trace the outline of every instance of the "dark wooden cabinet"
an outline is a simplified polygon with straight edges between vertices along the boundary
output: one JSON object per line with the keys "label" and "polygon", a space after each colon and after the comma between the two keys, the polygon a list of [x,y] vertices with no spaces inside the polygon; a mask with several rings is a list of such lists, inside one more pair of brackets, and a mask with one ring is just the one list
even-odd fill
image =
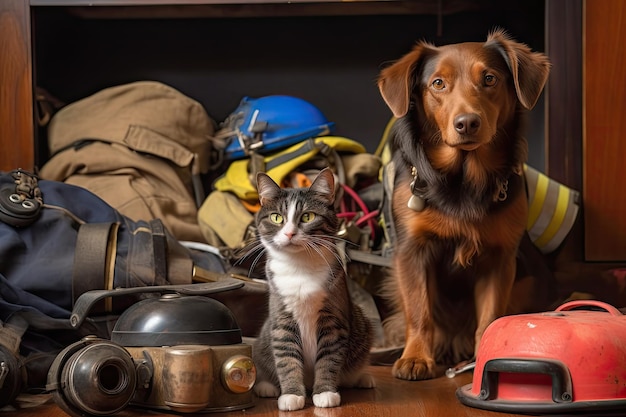
{"label": "dark wooden cabinet", "polygon": [[[178,2],[159,0],[1,0],[0,5],[0,170],[35,169],[47,160],[45,129],[38,128],[34,86],[41,86],[68,103],[114,84],[149,78],[167,82],[203,103],[216,121],[221,121],[244,95],[261,95],[273,92],[300,95],[317,105],[340,127],[338,134],[362,141],[373,152],[391,115],[376,90],[375,81],[380,66],[408,51],[414,42],[423,38],[442,43],[484,39],[486,32],[496,26],[504,26],[518,39],[548,53],[554,66],[543,99],[533,112],[530,136],[531,164],[566,185],[584,192],[583,220],[574,232],[574,260],[626,261],[626,220],[619,220],[626,198],[621,192],[620,158],[625,154],[617,126],[624,112],[624,56],[618,52],[624,29],[617,22],[624,19],[624,6],[620,0],[587,3],[586,41],[601,46],[585,56],[586,109],[583,113],[583,0],[541,0],[502,2],[496,0],[332,1],[189,0]],[[607,102],[605,91],[614,94]]]}
{"label": "dark wooden cabinet", "polygon": [[621,0],[585,1],[584,48],[584,134],[583,173],[585,244],[585,259],[592,261],[622,261],[626,259],[626,145],[622,124],[626,116],[626,56],[623,52],[625,47],[626,33],[626,3]]}
{"label": "dark wooden cabinet", "polygon": [[[2,28],[7,46],[0,49],[0,66],[11,74],[2,78],[3,107],[0,121],[5,132],[0,137],[3,153],[0,157],[0,169],[40,167],[47,159],[45,129],[36,128],[33,112],[33,86],[42,87],[66,103],[77,100],[109,86],[145,79],[154,79],[167,83],[201,102],[218,122],[223,120],[243,96],[286,94],[299,96],[318,106],[337,127],[337,134],[363,142],[370,151],[374,151],[391,116],[376,87],[376,79],[382,65],[407,53],[416,41],[424,39],[441,44],[469,40],[482,41],[495,26],[506,27],[514,37],[538,50],[544,50],[544,0],[505,2],[494,0],[367,0],[348,1],[328,0],[239,0],[235,1],[205,0],[168,1],[162,0],[3,0],[1,8],[19,32]],[[532,113],[535,118],[529,138],[531,142],[533,165],[542,168],[544,164],[544,109],[542,100]],[[5,64],[19,57],[20,69]],[[10,148],[18,142],[19,151]]]}

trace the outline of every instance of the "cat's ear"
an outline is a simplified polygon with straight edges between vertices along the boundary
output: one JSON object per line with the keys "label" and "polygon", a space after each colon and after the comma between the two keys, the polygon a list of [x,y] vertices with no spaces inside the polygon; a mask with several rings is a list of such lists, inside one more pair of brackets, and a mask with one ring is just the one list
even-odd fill
{"label": "cat's ear", "polygon": [[324,168],[317,176],[314,180],[310,187],[310,190],[315,192],[327,199],[328,204],[331,205],[334,203],[335,195],[335,187],[334,174],[330,168]]}
{"label": "cat's ear", "polygon": [[262,171],[257,174],[257,188],[259,196],[259,200],[262,207],[266,201],[266,200],[276,198],[281,190],[279,185],[275,183],[273,179]]}

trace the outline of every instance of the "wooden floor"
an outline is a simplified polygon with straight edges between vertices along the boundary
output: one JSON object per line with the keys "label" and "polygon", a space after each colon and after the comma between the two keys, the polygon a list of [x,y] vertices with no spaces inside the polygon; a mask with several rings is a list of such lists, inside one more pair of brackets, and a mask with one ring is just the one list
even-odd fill
{"label": "wooden floor", "polygon": [[[452,379],[444,377],[426,381],[402,381],[391,376],[390,367],[380,366],[372,366],[371,371],[377,382],[377,387],[373,389],[351,389],[342,391],[342,403],[340,407],[327,409],[315,408],[309,399],[304,410],[290,412],[278,412],[276,399],[258,399],[255,406],[249,409],[222,413],[204,414],[223,417],[250,416],[268,417],[272,416],[291,417],[357,417],[489,417],[522,416],[517,414],[505,414],[471,408],[460,403],[454,394],[457,388],[472,382],[472,373],[461,374]],[[45,404],[7,413],[0,412],[0,417],[5,415],[13,417],[66,417],[66,414],[50,402]],[[160,416],[169,415],[127,408],[114,416],[123,417]]]}

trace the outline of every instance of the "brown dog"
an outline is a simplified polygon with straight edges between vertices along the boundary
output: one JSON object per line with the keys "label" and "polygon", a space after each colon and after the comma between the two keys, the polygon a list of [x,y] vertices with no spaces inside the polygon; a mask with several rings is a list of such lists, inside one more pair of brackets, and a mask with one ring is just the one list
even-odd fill
{"label": "brown dog", "polygon": [[411,380],[432,378],[438,375],[437,365],[452,365],[472,357],[485,329],[494,319],[505,314],[515,276],[517,248],[525,230],[528,210],[522,168],[527,156],[527,143],[522,134],[522,114],[536,104],[548,77],[550,65],[546,56],[512,40],[505,32],[498,30],[490,34],[486,42],[464,43],[437,47],[423,42],[416,45],[413,50],[382,71],[378,83],[382,96],[397,119],[391,138],[391,145],[395,175],[392,209],[397,238],[393,266],[394,298],[400,306],[405,330],[405,346],[402,356],[394,363],[393,372],[396,377]]}

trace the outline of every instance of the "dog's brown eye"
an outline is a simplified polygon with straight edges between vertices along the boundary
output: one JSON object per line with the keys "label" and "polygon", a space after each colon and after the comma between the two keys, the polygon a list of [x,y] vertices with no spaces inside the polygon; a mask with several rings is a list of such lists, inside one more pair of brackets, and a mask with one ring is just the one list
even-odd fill
{"label": "dog's brown eye", "polygon": [[484,78],[484,82],[485,86],[493,86],[497,83],[497,79],[495,75],[490,74],[486,74]]}
{"label": "dog's brown eye", "polygon": [[435,79],[432,83],[433,88],[437,90],[441,90],[444,89],[445,85],[442,79]]}

